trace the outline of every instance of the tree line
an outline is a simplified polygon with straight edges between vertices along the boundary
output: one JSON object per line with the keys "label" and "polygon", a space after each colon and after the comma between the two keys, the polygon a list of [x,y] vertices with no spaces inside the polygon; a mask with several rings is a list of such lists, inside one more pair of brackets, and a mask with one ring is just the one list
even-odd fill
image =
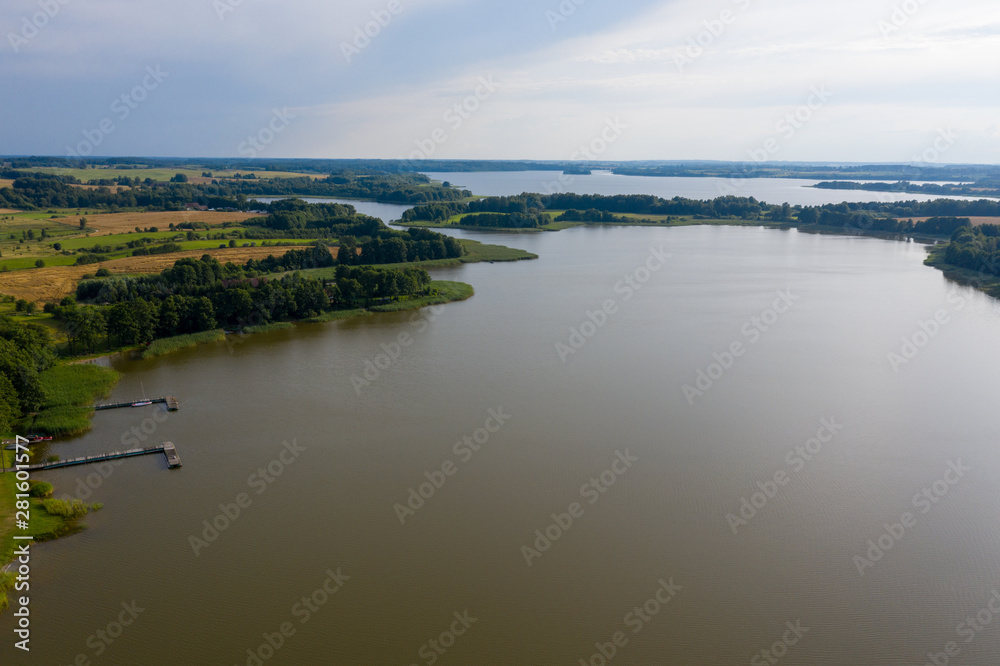
{"label": "tree line", "polygon": [[[98,189],[74,187],[79,182],[75,177],[0,168],[0,178],[13,180],[13,186],[0,189],[0,207],[32,210],[50,208],[93,208],[105,210],[147,209],[152,210],[182,210],[187,203],[195,203],[216,209],[251,210],[262,204],[251,204],[251,198],[261,196],[319,196],[361,198],[391,203],[416,204],[438,201],[456,200],[471,196],[470,192],[434,185],[422,174],[351,173],[335,173],[321,180],[306,176],[265,179],[217,179],[209,183],[172,182],[168,183],[155,182],[148,178],[141,182],[122,176],[98,180]],[[119,192],[108,187],[125,183],[130,187]]]}
{"label": "tree line", "polygon": [[64,323],[72,353],[85,353],[107,346],[144,344],[159,338],[223,328],[242,328],[276,322],[309,318],[331,310],[369,306],[378,301],[428,294],[431,280],[426,270],[414,267],[390,268],[338,265],[332,279],[308,278],[297,272],[273,278],[267,271],[284,271],[289,265],[310,268],[332,265],[332,255],[324,245],[298,252],[298,257],[282,264],[282,258],[249,261],[241,267],[230,262],[223,265],[208,254],[199,259],[185,257],[155,276],[116,276],[100,280],[84,280],[78,286],[75,298],[65,298],[58,304],[48,304],[44,308]]}
{"label": "tree line", "polygon": [[[954,221],[974,216],[1000,216],[1000,201],[943,199],[928,201],[842,203],[813,206],[767,204],[752,197],[723,196],[710,200],[694,200],[681,197],[666,199],[651,195],[586,195],[561,193],[548,195],[526,194],[508,197],[490,197],[469,202],[435,203],[405,211],[402,218],[403,223],[426,221],[441,223],[461,214],[460,225],[515,228],[548,223],[541,215],[548,210],[564,210],[557,220],[596,223],[635,221],[623,215],[651,216],[644,221],[652,222],[652,216],[671,218],[685,216],[700,219],[726,219],[774,222],[800,226],[811,225],[900,233],[922,233],[948,236],[958,227],[969,223]],[[932,217],[924,222],[912,222],[907,218]]]}
{"label": "tree line", "polygon": [[55,364],[56,357],[55,349],[48,329],[40,325],[28,323],[20,324],[6,316],[0,316],[0,431],[8,433],[22,416],[37,411],[45,402],[45,395],[38,375]]}
{"label": "tree line", "polygon": [[970,270],[977,271],[985,275],[1000,276],[1000,226],[991,224],[972,227],[968,226],[957,229],[954,233],[944,255],[945,261],[949,264]]}

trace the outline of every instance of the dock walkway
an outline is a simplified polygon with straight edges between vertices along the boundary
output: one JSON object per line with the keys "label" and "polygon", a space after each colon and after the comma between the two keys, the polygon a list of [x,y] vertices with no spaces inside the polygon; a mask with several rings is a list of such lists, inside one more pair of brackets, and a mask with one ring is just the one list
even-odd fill
{"label": "dock walkway", "polygon": [[160,453],[164,454],[169,468],[176,468],[182,465],[173,442],[165,442],[159,446],[119,451],[45,463],[41,463],[27,466],[26,469],[33,471],[38,470],[45,470],[96,463],[110,460],[148,455]]}
{"label": "dock walkway", "polygon": [[168,411],[179,411],[179,401],[173,396],[162,397],[129,401],[125,402],[94,405],[93,410],[98,411],[122,408],[129,408],[138,405],[142,405],[146,403],[151,404],[166,404]]}

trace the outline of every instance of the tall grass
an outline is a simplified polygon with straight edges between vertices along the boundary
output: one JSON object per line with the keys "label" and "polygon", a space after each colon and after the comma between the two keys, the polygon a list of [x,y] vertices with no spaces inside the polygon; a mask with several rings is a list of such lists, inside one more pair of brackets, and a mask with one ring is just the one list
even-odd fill
{"label": "tall grass", "polygon": [[7,592],[8,589],[13,589],[15,579],[15,575],[12,573],[0,573],[0,614],[8,607],[9,603]]}
{"label": "tall grass", "polygon": [[225,340],[225,332],[222,329],[159,339],[152,342],[143,352],[141,358],[146,359],[167,354],[195,346],[202,343],[219,342]]}
{"label": "tall grass", "polygon": [[99,398],[106,397],[121,378],[120,373],[108,368],[92,364],[73,364],[56,366],[47,370],[39,376],[46,398],[45,407],[92,405]]}
{"label": "tall grass", "polygon": [[430,286],[432,292],[430,295],[398,301],[371,307],[370,310],[374,312],[393,312],[417,309],[433,305],[470,299],[474,294],[473,288],[469,285],[464,283],[451,281],[433,281]]}
{"label": "tall grass", "polygon": [[370,312],[364,309],[349,309],[347,310],[333,310],[324,312],[314,317],[312,317],[304,321],[311,323],[320,323],[336,321],[364,316],[370,316]]}
{"label": "tall grass", "polygon": [[63,405],[44,409],[33,418],[25,421],[24,429],[31,432],[45,434],[52,436],[66,436],[86,432],[91,426],[90,418],[93,412],[90,408],[67,405]]}
{"label": "tall grass", "polygon": [[24,431],[41,433],[53,436],[64,436],[86,432],[90,427],[91,406],[99,399],[107,396],[120,379],[120,373],[108,368],[91,364],[71,364],[52,367],[38,376],[45,395],[45,404],[36,416],[26,418],[21,425]]}
{"label": "tall grass", "polygon": [[474,240],[462,239],[461,241],[466,250],[467,254],[460,258],[461,263],[472,263],[490,261],[506,262],[537,259],[538,255],[520,249],[507,247],[502,245],[486,244]]}
{"label": "tall grass", "polygon": [[274,322],[255,326],[250,326],[239,329],[239,333],[244,334],[252,334],[268,332],[286,329],[294,326],[294,324],[290,322]]}

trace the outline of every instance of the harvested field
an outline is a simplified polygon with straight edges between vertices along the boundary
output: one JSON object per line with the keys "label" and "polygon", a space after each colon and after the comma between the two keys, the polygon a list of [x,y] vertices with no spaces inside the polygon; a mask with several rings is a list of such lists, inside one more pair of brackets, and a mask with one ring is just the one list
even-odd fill
{"label": "harvested field", "polygon": [[[185,257],[199,258],[205,254],[209,254],[221,262],[245,263],[249,259],[263,259],[270,255],[280,256],[292,249],[302,249],[302,247],[283,246],[279,247],[236,248],[186,251],[152,256],[131,257],[82,266],[50,267],[0,273],[0,293],[35,302],[53,302],[75,292],[78,281],[86,274],[93,274],[100,268],[105,268],[113,274],[157,273],[172,266],[178,260]],[[336,254],[336,248],[331,248],[332,253]]]}
{"label": "harvested field", "polygon": [[[969,217],[970,220],[973,226],[977,226],[985,224],[1000,224],[1000,217]],[[899,218],[902,219],[912,219],[914,223],[926,221],[931,218],[925,217],[916,217],[912,218]],[[964,217],[963,215],[958,217]]]}
{"label": "harvested field", "polygon": [[[115,213],[88,215],[88,227],[94,230],[91,235],[96,236],[133,232],[136,226],[142,229],[155,226],[163,231],[167,231],[171,223],[176,224],[187,222],[200,222],[212,225],[220,225],[226,222],[240,222],[261,215],[243,212],[191,211],[172,211],[164,212]],[[79,216],[52,219],[53,221],[79,229]]]}
{"label": "harvested field", "polygon": [[10,179],[0,179],[0,189],[7,187],[12,187],[14,181]]}
{"label": "harvested field", "polygon": [[96,190],[102,187],[106,187],[111,191],[115,193],[119,193],[123,191],[129,190],[132,188],[129,186],[122,186],[118,185],[112,186],[103,186],[84,184],[74,184],[70,187],[75,187],[80,189],[91,190]]}

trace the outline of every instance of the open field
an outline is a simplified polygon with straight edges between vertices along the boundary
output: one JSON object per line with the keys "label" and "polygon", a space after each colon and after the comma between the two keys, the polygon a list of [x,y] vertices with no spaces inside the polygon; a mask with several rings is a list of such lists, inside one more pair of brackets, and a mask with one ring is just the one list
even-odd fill
{"label": "open field", "polygon": [[310,174],[275,171],[212,171],[212,178],[202,177],[207,170],[200,168],[190,168],[168,169],[161,168],[141,169],[90,168],[86,169],[51,167],[40,167],[27,170],[75,177],[83,183],[87,183],[92,180],[107,179],[114,179],[125,176],[131,179],[137,177],[143,180],[147,178],[160,182],[167,182],[178,173],[186,175],[191,183],[210,183],[213,178],[220,179],[231,177],[237,173],[244,175],[254,173],[258,179],[283,178],[310,176],[314,178],[325,178],[326,174]]}
{"label": "open field", "polygon": [[[974,226],[978,226],[986,224],[996,224],[1000,225],[1000,217],[970,217],[971,224]],[[916,217],[912,218],[904,218],[908,220],[912,219],[913,223],[922,222],[932,218],[926,217]]]}
{"label": "open field", "polygon": [[[75,184],[70,186],[75,187],[80,189],[89,190],[96,190],[101,188],[103,186],[94,185],[78,184],[80,185]],[[109,190],[115,193],[119,193],[123,191],[130,190],[132,187],[126,186],[115,185],[117,186],[108,186]]]}
{"label": "open field", "polygon": [[10,179],[0,179],[0,189],[7,187],[12,187],[14,181]]}
{"label": "open field", "polygon": [[75,293],[77,282],[86,274],[93,274],[99,268],[105,268],[113,274],[136,274],[157,273],[172,266],[178,260],[185,257],[199,258],[204,254],[209,254],[221,262],[245,263],[249,259],[263,259],[270,255],[280,256],[292,249],[302,249],[301,245],[280,247],[233,248],[232,249],[196,250],[158,255],[124,258],[101,263],[82,266],[55,266],[29,270],[0,273],[0,293],[35,302],[55,302],[67,295]]}
{"label": "open field", "polygon": [[[141,228],[156,227],[161,230],[167,230],[170,224],[180,224],[186,222],[200,222],[212,225],[220,225],[226,222],[241,222],[261,215],[243,212],[191,211],[171,211],[167,212],[145,212],[100,214],[87,216],[89,228],[93,229],[91,236],[97,236],[126,233],[133,230],[137,227]],[[52,219],[52,221],[79,229],[79,216]]]}

